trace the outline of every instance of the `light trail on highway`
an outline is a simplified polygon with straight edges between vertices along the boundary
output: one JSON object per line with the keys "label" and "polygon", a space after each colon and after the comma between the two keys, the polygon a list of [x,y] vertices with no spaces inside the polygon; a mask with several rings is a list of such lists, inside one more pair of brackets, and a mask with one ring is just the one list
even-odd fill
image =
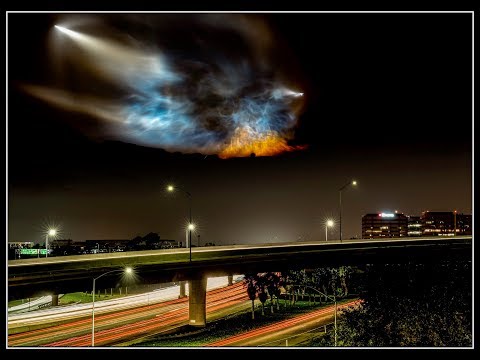
{"label": "light trail on highway", "polygon": [[[80,304],[73,304],[65,306],[53,307],[42,310],[13,314],[8,314],[8,323],[9,331],[17,327],[34,326],[39,324],[41,325],[50,322],[66,320],[71,320],[82,317],[91,316],[91,303],[82,303]],[[134,295],[129,295],[124,297],[100,301],[97,300],[95,304],[95,312],[98,314],[126,309],[134,307],[138,307],[168,300],[177,299],[180,293],[180,289],[179,285],[175,285],[146,293]],[[223,287],[227,285],[228,281],[227,277],[217,277],[213,278],[209,278],[207,284],[207,290],[212,290],[219,287]],[[188,282],[185,284],[186,294],[188,294]],[[237,276],[236,281],[242,278]]]}
{"label": "light trail on highway", "polygon": [[[269,325],[259,328],[224,339],[207,344],[206,346],[211,347],[234,346],[234,344],[261,336],[291,328],[296,325],[315,319],[316,317],[334,314],[334,305],[327,307],[301,315]],[[359,300],[354,300],[337,306],[337,311],[350,306],[358,304]]]}
{"label": "light trail on highway", "polygon": [[[154,332],[159,332],[173,326],[186,324],[188,317],[188,297],[174,300],[106,314],[99,315],[96,320],[95,345],[100,346],[116,343]],[[73,321],[63,324],[8,336],[8,346],[44,346],[67,347],[84,347],[91,346],[91,317],[85,319]],[[248,297],[241,282],[230,286],[213,290],[207,292],[207,314],[247,301]]]}

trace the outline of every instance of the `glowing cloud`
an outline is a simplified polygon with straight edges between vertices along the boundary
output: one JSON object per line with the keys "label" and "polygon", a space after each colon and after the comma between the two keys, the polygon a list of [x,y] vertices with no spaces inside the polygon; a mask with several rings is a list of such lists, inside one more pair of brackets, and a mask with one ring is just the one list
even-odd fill
{"label": "glowing cloud", "polygon": [[[251,156],[271,156],[285,152],[303,149],[304,146],[289,146],[288,141],[292,139],[298,115],[303,103],[303,92],[285,85],[286,74],[278,74],[274,61],[263,48],[273,47],[272,37],[263,23],[248,20],[245,16],[237,17],[230,15],[229,21],[220,21],[218,16],[206,15],[195,20],[193,25],[200,30],[192,39],[180,34],[167,32],[166,27],[152,27],[148,30],[160,38],[178,38],[178,43],[155,43],[139,39],[115,30],[115,37],[94,36],[90,26],[89,33],[63,24],[55,26],[56,40],[69,45],[61,54],[63,62],[68,62],[70,68],[93,80],[87,84],[75,84],[75,90],[60,86],[52,87],[24,86],[29,93],[68,110],[82,112],[105,120],[110,134],[123,141],[187,153],[217,154],[221,158]],[[98,91],[92,81],[107,82],[117,97],[112,97]],[[211,35],[212,29],[231,38],[231,43]],[[202,34],[206,27],[210,32]],[[179,42],[185,48],[178,48]]]}

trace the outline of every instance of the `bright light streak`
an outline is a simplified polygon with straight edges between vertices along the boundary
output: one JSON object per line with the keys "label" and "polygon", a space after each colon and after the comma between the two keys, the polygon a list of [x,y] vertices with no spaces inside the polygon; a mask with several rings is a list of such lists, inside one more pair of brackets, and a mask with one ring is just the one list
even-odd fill
{"label": "bright light streak", "polygon": [[57,25],[55,25],[55,28],[67,34],[70,34],[68,33],[72,31],[67,29],[67,28]]}
{"label": "bright light streak", "polygon": [[71,37],[75,39],[79,39],[83,36],[81,34],[75,31],[73,31],[64,27],[57,25],[55,25],[55,28],[60,31]]}

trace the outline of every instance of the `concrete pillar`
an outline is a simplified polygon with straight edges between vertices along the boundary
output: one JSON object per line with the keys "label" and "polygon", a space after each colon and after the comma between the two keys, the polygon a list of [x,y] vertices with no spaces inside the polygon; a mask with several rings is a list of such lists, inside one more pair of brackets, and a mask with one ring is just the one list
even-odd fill
{"label": "concrete pillar", "polygon": [[233,284],[233,275],[229,275],[228,278],[228,286],[234,285]]}
{"label": "concrete pillar", "polygon": [[179,297],[180,298],[186,297],[186,281],[180,281],[179,284],[180,288],[180,292]]}
{"label": "concrete pillar", "polygon": [[58,306],[58,294],[53,294],[52,297],[52,306]]}
{"label": "concrete pillar", "polygon": [[189,324],[193,326],[201,327],[205,327],[206,323],[206,299],[207,277],[202,278],[189,281]]}

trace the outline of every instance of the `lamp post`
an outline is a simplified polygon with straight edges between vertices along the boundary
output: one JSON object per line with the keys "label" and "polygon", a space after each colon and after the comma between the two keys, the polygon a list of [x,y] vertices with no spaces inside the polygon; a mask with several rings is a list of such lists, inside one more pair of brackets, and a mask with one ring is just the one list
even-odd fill
{"label": "lamp post", "polygon": [[337,304],[336,297],[325,294],[317,289],[311,286],[307,285],[291,285],[292,287],[296,287],[309,288],[330,299],[334,301],[334,345],[336,348],[337,344]]}
{"label": "lamp post", "polygon": [[326,221],[325,226],[325,240],[327,243],[328,239],[328,227],[333,227],[334,225],[334,224],[333,220],[330,220],[330,219]]}
{"label": "lamp post", "polygon": [[95,307],[95,288],[96,280],[97,280],[105,275],[115,272],[123,272],[126,274],[132,274],[133,270],[131,267],[127,267],[124,269],[116,269],[106,272],[95,278],[93,278],[93,282],[92,301],[92,337],[91,335],[92,343],[92,347],[94,347],[95,339],[94,341],[95,333],[95,311],[94,313]]}
{"label": "lamp post", "polygon": [[46,257],[48,257],[48,240],[49,236],[55,236],[57,232],[57,230],[55,229],[49,229],[47,233],[46,234],[45,248],[46,250]]}
{"label": "lamp post", "polygon": [[340,241],[342,241],[342,191],[350,185],[355,186],[357,185],[357,182],[355,180],[351,180],[353,181],[347,183],[340,188],[339,191],[339,219],[340,237]]}
{"label": "lamp post", "polygon": [[194,224],[190,222],[187,227],[189,238],[189,260],[191,263],[192,257],[192,253],[191,234],[194,229],[195,229],[195,225]]}
{"label": "lamp post", "polygon": [[456,236],[456,230],[457,226],[456,221],[457,210],[455,210],[454,213],[454,235],[452,236]]}
{"label": "lamp post", "polygon": [[[178,189],[184,192],[187,196],[189,200],[189,223],[187,228],[189,232],[188,235],[188,245],[190,249],[189,254],[189,260],[191,263],[191,233],[192,231],[195,227],[193,223],[192,222],[192,196],[190,192],[180,188],[176,188]],[[176,189],[173,185],[168,185],[167,187],[167,191],[172,192]]]}

